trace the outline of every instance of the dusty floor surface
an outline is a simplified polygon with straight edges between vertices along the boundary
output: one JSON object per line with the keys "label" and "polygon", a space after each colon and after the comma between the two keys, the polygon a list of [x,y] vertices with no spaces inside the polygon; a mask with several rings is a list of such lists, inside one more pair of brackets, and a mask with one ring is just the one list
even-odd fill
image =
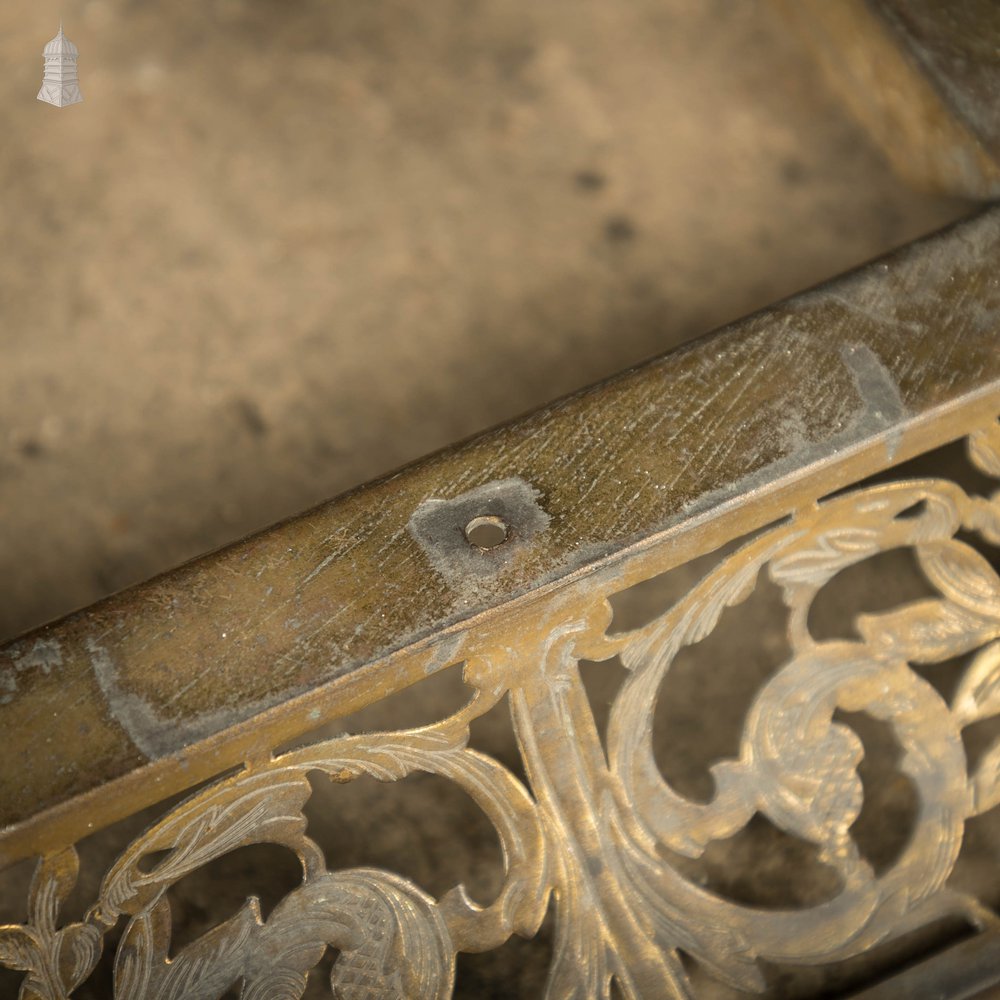
{"label": "dusty floor surface", "polygon": [[398,0],[206,0],[200,4],[89,0],[61,5],[68,33],[79,47],[84,104],[61,110],[37,102],[42,44],[56,31],[57,4],[10,0],[0,9],[0,184],[0,579],[0,634],[10,635],[260,527],[432,450],[604,376],[868,258],[964,211],[901,188],[766,4],[677,2]]}
{"label": "dusty floor surface", "polygon": [[[811,63],[768,6],[747,1],[467,0],[208,0],[165,4],[139,0],[7,0],[0,10],[0,567],[0,636],[10,636],[326,498],[402,463],[698,335],[961,215],[967,206],[906,191],[826,90]],[[313,819],[333,864],[379,863],[412,875],[434,894],[464,878],[485,897],[499,876],[496,842],[484,820],[449,788],[415,778],[396,787],[319,789]],[[679,681],[662,709],[675,746],[661,761],[679,788],[704,792],[708,762],[731,750],[749,687],[780,660],[783,637],[764,595],[727,623],[712,674]],[[712,854],[706,879],[736,897],[776,905],[810,901],[827,885],[799,846],[764,828]],[[219,864],[209,880],[178,887],[174,911],[179,943],[226,919],[251,891],[273,902],[295,879],[288,857],[248,850]],[[488,955],[461,957],[459,997],[539,997],[550,941],[547,933]],[[61,111],[36,102],[42,48],[61,16],[79,51],[84,104]],[[911,804],[898,779],[869,816],[873,852],[887,851]],[[769,971],[774,996],[814,996],[831,987],[822,974]],[[459,684],[448,678],[407,700],[406,714],[438,715]],[[124,828],[85,844],[81,907],[115,838]],[[496,718],[481,726],[480,746],[512,761],[508,729]],[[588,674],[597,707],[608,702],[615,670]],[[987,864],[1000,841],[982,830],[972,836]],[[360,727],[400,723],[388,708],[353,723]],[[806,874],[791,886],[780,865],[797,857]],[[3,910],[18,910],[19,888],[8,884]],[[726,725],[704,728],[706,699]],[[666,606],[670,588],[633,599]],[[705,997],[735,994],[706,981]]]}

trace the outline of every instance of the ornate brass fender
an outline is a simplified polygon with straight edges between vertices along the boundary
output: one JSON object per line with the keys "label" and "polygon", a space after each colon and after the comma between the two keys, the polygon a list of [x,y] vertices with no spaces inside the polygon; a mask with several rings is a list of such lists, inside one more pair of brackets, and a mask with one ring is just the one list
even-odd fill
{"label": "ornate brass fender", "polygon": [[[547,994],[551,1000],[610,996],[612,980],[629,1000],[692,997],[679,949],[748,994],[764,987],[757,959],[812,964],[844,959],[950,912],[985,928],[997,922],[991,911],[946,887],[968,819],[1000,804],[1000,744],[969,774],[960,730],[1000,711],[1000,577],[969,540],[1000,546],[1000,489],[978,496],[943,478],[903,479],[827,494],[940,443],[962,437],[979,472],[1000,481],[1000,287],[995,276],[1000,216],[994,212],[836,285],[684,352],[666,371],[668,392],[684,369],[708,374],[687,405],[718,421],[690,456],[656,458],[660,445],[649,435],[605,448],[656,492],[658,471],[696,463],[707,501],[664,514],[643,501],[612,544],[558,577],[525,577],[524,566],[554,524],[571,516],[515,456],[528,423],[499,431],[510,476],[446,481],[409,472],[385,485],[401,497],[398,542],[443,591],[464,593],[471,615],[456,626],[447,611],[393,668],[395,653],[371,657],[372,672],[336,675],[313,693],[294,692],[249,724],[222,720],[179,747],[159,746],[156,727],[129,733],[149,762],[104,775],[127,806],[102,797],[108,785],[49,799],[37,816],[15,817],[1,838],[11,858],[41,850],[24,924],[0,927],[0,963],[25,972],[22,1000],[67,999],[95,968],[106,932],[127,921],[114,963],[116,1000],[213,1000],[239,982],[247,1000],[296,999],[328,945],[340,950],[330,980],[337,998],[447,998],[452,991],[456,952],[496,949],[513,934],[535,934],[552,897],[558,929]],[[302,817],[313,772],[343,783],[365,774],[389,782],[416,771],[441,775],[471,796],[494,825],[504,850],[505,880],[494,902],[480,908],[459,885],[438,900],[401,876],[375,869],[331,870]],[[716,792],[708,803],[692,802],[669,787],[652,759],[652,714],[661,684],[679,650],[711,634],[724,610],[746,599],[766,571],[788,610],[789,661],[761,688],[746,718],[739,755],[714,766]],[[817,356],[819,338],[789,338],[781,317],[807,317],[817,303],[853,334],[839,354],[863,402],[858,418],[771,457],[763,472],[721,490],[715,477],[736,406],[711,380],[711,358],[740,357],[741,393],[769,374],[747,366],[763,342],[770,358],[795,347],[804,366]],[[763,911],[724,899],[689,880],[667,860],[669,852],[698,858],[711,842],[735,834],[757,813],[815,846],[842,881],[835,898],[806,910]],[[236,916],[173,954],[169,887],[238,846],[277,843],[299,856],[303,881],[264,921],[253,898]],[[849,832],[861,809],[860,740],[833,712],[864,711],[892,725],[920,803],[912,836],[894,865],[877,875],[859,853]],[[857,619],[857,640],[817,641],[809,631],[809,610],[820,589],[845,568],[898,547],[911,549],[938,596]],[[188,788],[200,781],[197,762],[216,775],[236,759],[243,765],[171,809],[116,859],[83,921],[60,925],[60,905],[75,885],[83,815],[107,824],[124,810],[165,797],[154,775],[182,767]],[[332,738],[275,754],[271,748],[358,704],[377,700],[430,671],[462,662],[471,698],[456,714],[423,728]],[[787,513],[724,560],[667,612],[635,631],[611,632],[610,595]],[[57,649],[49,667],[71,677],[76,649],[88,652],[93,676],[123,684],[113,637],[95,638],[117,610],[98,607],[6,650],[19,685],[24,657]],[[528,781],[468,745],[470,723],[506,700]],[[606,748],[598,734],[577,665],[614,657],[630,672],[612,708]],[[475,512],[504,520],[511,535],[496,552],[469,550],[456,530]],[[606,386],[598,402],[557,406],[548,431],[628,402],[628,382]],[[968,657],[950,705],[909,666]],[[950,317],[932,330],[937,300],[918,296],[912,279],[930,279],[935,296],[951,287]],[[126,610],[192,583],[188,572],[116,607]],[[295,587],[305,588],[325,567],[316,559],[307,573],[292,564]],[[246,579],[267,562],[245,542]],[[799,390],[790,385],[759,404],[768,412]],[[900,276],[889,299],[878,278],[892,266]],[[607,470],[594,467],[598,503],[607,497]],[[455,455],[475,470],[477,442]],[[955,338],[948,351],[934,340],[942,325]],[[226,554],[196,571],[220,575]],[[202,615],[216,615],[211,599],[202,599]]]}

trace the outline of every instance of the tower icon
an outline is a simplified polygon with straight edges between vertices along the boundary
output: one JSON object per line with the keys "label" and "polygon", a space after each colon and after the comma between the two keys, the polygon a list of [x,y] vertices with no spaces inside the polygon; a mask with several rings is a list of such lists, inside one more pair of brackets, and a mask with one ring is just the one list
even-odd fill
{"label": "tower icon", "polygon": [[71,105],[83,101],[79,86],[77,69],[78,49],[64,34],[61,22],[59,33],[45,45],[43,52],[44,62],[44,76],[42,86],[37,96],[38,100],[60,107]]}

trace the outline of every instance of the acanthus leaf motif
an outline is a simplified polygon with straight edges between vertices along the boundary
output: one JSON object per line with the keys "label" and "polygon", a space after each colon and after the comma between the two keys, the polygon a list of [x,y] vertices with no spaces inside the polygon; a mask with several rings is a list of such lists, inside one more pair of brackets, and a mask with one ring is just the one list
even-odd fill
{"label": "acanthus leaf motif", "polygon": [[60,938],[60,958],[68,964],[64,965],[68,988],[73,989],[87,978],[96,966],[102,951],[103,936],[99,928],[89,923],[69,925],[59,932]]}
{"label": "acanthus leaf motif", "polygon": [[114,969],[114,1000],[149,1000],[152,994],[154,969],[165,962],[169,946],[170,930],[170,907],[166,900],[160,899],[150,909],[142,911],[130,921],[116,953]]}
{"label": "acanthus leaf motif", "polygon": [[973,497],[970,503],[969,510],[965,519],[965,526],[970,530],[977,532],[991,545],[1000,546],[1000,489],[992,494],[991,498]]}
{"label": "acanthus leaf motif", "polygon": [[[329,980],[340,1000],[447,1000],[454,981],[455,952],[495,949],[514,933],[535,934],[554,895],[558,925],[548,1000],[610,997],[612,980],[630,1000],[690,997],[679,948],[740,990],[762,987],[758,958],[801,962],[845,959],[890,936],[942,888],[957,855],[964,818],[1000,803],[1000,745],[990,750],[969,780],[959,727],[1000,712],[1000,579],[977,550],[951,536],[973,528],[982,502],[945,481],[923,480],[869,487],[817,503],[753,539],[651,624],[604,642],[607,594],[590,595],[601,604],[570,619],[567,602],[518,647],[475,652],[465,676],[477,695],[463,710],[438,723],[412,730],[338,737],[253,763],[183,801],[129,847],[110,870],[86,922],[58,929],[59,908],[77,881],[75,851],[52,853],[39,865],[31,892],[29,925],[0,928],[0,963],[28,972],[27,995],[63,1000],[96,964],[103,934],[122,913],[130,918],[115,963],[116,1000],[209,1000],[241,981],[244,1000],[298,1000],[311,969],[329,946],[340,951]],[[394,782],[416,771],[439,775],[463,789],[485,813],[500,838],[505,864],[504,884],[492,904],[478,907],[459,885],[438,902],[406,878],[370,868],[328,872],[320,849],[307,838],[303,810],[316,770],[341,783],[363,775]],[[799,643],[764,686],[747,714],[738,757],[715,764],[716,797],[696,804],[666,790],[647,739],[657,692],[678,651],[709,636],[727,608],[749,597],[767,567],[799,625]],[[676,836],[692,859],[709,843],[742,829],[755,812],[819,847],[822,859],[839,867],[844,888],[830,901],[801,911],[763,912],[707,891],[665,860]],[[230,851],[251,843],[275,843],[293,851],[302,859],[302,880],[264,921],[253,897],[232,917],[171,956],[168,891],[174,883]],[[857,853],[849,831],[861,808],[860,740],[835,712],[865,712],[891,726],[903,753],[901,767],[916,787],[923,806],[901,860],[877,876]],[[816,641],[806,630],[809,607],[818,589],[845,567],[900,545],[912,548],[941,597],[858,618],[861,641]],[[583,651],[609,652],[612,643],[631,672],[615,703],[604,757],[579,675]],[[507,695],[515,709],[515,730],[532,791],[496,760],[469,748],[469,724]],[[936,662],[976,650],[950,706],[908,664]],[[973,442],[980,465],[992,462],[995,429]]]}
{"label": "acanthus leaf motif", "polygon": [[40,953],[43,946],[37,934],[32,928],[19,925],[0,925],[0,963],[14,970],[26,972],[33,970],[40,964]]}
{"label": "acanthus leaf motif", "polygon": [[56,853],[44,855],[37,865],[29,892],[28,920],[30,924],[46,935],[54,934],[57,925],[59,909],[76,884],[79,867],[78,855],[72,846]]}
{"label": "acanthus leaf motif", "polygon": [[1000,640],[996,640],[977,653],[964,673],[953,697],[952,710],[963,726],[996,714],[1000,711]]}
{"label": "acanthus leaf motif", "polygon": [[979,815],[991,809],[1000,804],[1000,740],[992,745],[980,761],[973,774],[970,782],[973,798],[973,815]]}
{"label": "acanthus leaf motif", "polygon": [[794,550],[789,554],[775,559],[770,566],[771,578],[779,585],[789,585],[802,583],[818,586],[830,579],[840,570],[878,551],[878,534],[874,529],[849,526],[829,529],[816,539],[813,547],[803,550]]}
{"label": "acanthus leaf motif", "polygon": [[875,652],[884,657],[905,659],[917,663],[937,663],[967,653],[995,638],[998,624],[948,600],[927,599],[887,612],[859,615],[856,620],[857,630]]}
{"label": "acanthus leaf motif", "polygon": [[960,607],[977,615],[1000,622],[1000,580],[986,559],[972,547],[956,540],[947,540],[919,545],[916,550],[919,563],[930,581],[948,598]]}
{"label": "acanthus leaf motif", "polygon": [[974,464],[985,474],[994,478],[1000,479],[1000,421],[994,421],[985,427],[976,430],[969,436],[968,443],[969,456]]}

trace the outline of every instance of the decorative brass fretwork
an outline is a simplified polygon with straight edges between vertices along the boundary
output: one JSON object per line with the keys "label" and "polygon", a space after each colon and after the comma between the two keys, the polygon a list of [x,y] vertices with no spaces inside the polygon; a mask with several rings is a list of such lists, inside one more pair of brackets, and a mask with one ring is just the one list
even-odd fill
{"label": "decorative brass fretwork", "polygon": [[[547,995],[552,1000],[609,996],[612,979],[629,999],[691,996],[678,948],[731,984],[751,992],[764,987],[757,958],[798,964],[842,960],[943,914],[957,912],[980,924],[996,920],[977,903],[946,888],[968,818],[1000,804],[1000,743],[968,774],[961,729],[1000,711],[1000,580],[988,561],[958,534],[1000,546],[1000,490],[981,498],[944,479],[920,479],[865,487],[810,506],[725,559],[667,613],[633,632],[611,633],[608,594],[592,594],[584,606],[554,592],[517,649],[494,649],[467,660],[463,674],[474,695],[457,714],[421,729],[339,737],[256,762],[192,795],[131,844],[105,876],[98,899],[81,922],[59,927],[59,908],[76,882],[77,857],[73,846],[41,858],[31,887],[26,924],[0,927],[0,962],[26,973],[22,1000],[65,999],[96,967],[105,934],[123,918],[128,922],[114,961],[117,1000],[217,999],[240,980],[246,1000],[297,998],[328,945],[340,951],[330,975],[335,997],[446,998],[452,990],[456,952],[496,949],[513,934],[534,935],[554,895],[557,930]],[[409,880],[378,869],[330,871],[303,818],[311,771],[343,783],[362,775],[392,782],[418,770],[442,776],[466,791],[492,821],[503,847],[506,877],[494,902],[481,908],[459,886],[437,901]],[[714,765],[715,795],[707,804],[690,801],[668,786],[652,758],[652,716],[660,686],[679,650],[711,634],[724,610],[747,598],[765,567],[787,606],[791,659],[759,690],[746,718],[739,756]],[[695,859],[713,841],[738,833],[756,813],[817,846],[820,859],[838,872],[842,886],[834,898],[808,909],[767,911],[737,904],[696,885],[666,861],[663,848]],[[177,881],[237,847],[258,843],[283,845],[301,860],[302,881],[264,921],[253,898],[233,918],[171,955],[169,890]],[[893,866],[877,875],[860,854],[849,832],[863,803],[856,767],[864,751],[856,733],[833,716],[837,709],[864,712],[891,725],[903,752],[901,767],[917,790],[919,805],[911,837]],[[910,548],[938,596],[856,619],[857,640],[816,641],[807,616],[815,596],[838,572],[884,551]],[[468,746],[470,723],[507,697],[530,790],[498,762]],[[580,678],[578,662],[617,656],[630,673],[612,708],[605,754]],[[951,705],[909,666],[970,656]],[[983,473],[1000,480],[1000,424],[992,422],[969,436],[969,456]]]}

